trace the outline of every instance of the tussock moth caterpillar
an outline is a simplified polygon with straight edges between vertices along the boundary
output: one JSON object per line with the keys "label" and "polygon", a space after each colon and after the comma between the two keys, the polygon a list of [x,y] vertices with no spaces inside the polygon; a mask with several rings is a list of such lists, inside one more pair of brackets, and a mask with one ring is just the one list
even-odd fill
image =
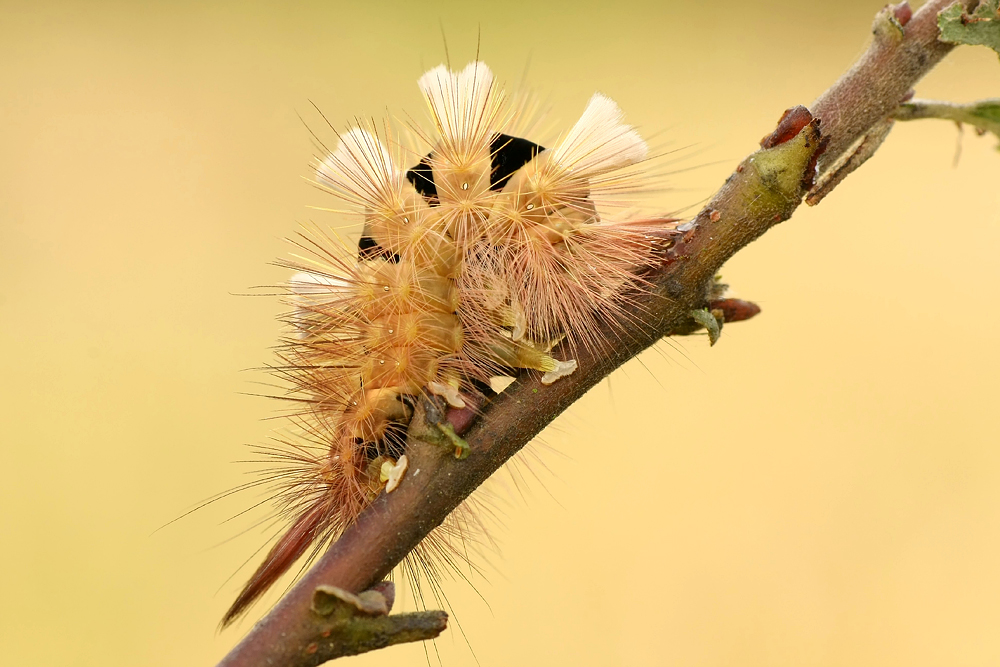
{"label": "tussock moth caterpillar", "polygon": [[[303,236],[298,245],[306,252],[286,265],[297,271],[289,283],[292,333],[281,347],[276,372],[290,384],[297,408],[292,417],[300,435],[267,450],[277,461],[277,512],[291,523],[248,582],[222,621],[226,625],[239,615],[302,555],[319,551],[342,532],[374,498],[406,481],[405,435],[415,401],[422,393],[440,396],[455,408],[484,401],[520,370],[539,371],[548,384],[574,371],[573,350],[590,344],[597,321],[629,318],[629,290],[642,286],[637,269],[649,261],[652,246],[645,231],[665,220],[616,220],[605,212],[610,202],[642,185],[641,163],[647,158],[647,146],[612,100],[598,93],[591,98],[580,119],[549,148],[512,134],[523,119],[483,62],[473,62],[457,73],[439,65],[417,81],[429,108],[433,129],[420,134],[432,150],[423,156],[406,155],[389,128],[356,127],[340,135],[338,145],[318,162],[315,179],[331,194],[364,214],[364,231],[356,249],[319,230]],[[466,503],[422,544],[407,567],[435,568],[434,555],[449,561],[465,557],[456,543],[478,520]]]}

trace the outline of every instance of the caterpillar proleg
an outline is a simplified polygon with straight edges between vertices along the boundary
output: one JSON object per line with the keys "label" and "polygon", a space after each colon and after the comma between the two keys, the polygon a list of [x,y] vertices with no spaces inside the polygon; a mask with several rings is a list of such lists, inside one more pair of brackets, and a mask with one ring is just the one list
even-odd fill
{"label": "caterpillar proleg", "polygon": [[[650,260],[651,244],[644,230],[665,220],[633,219],[608,213],[617,198],[640,187],[647,146],[610,98],[595,93],[578,121],[549,147],[512,135],[521,120],[485,63],[473,62],[457,73],[439,65],[417,81],[430,113],[432,129],[424,133],[431,152],[407,156],[391,131],[357,126],[339,135],[338,145],[315,166],[317,183],[364,216],[363,235],[355,248],[322,231],[309,234],[298,244],[307,252],[286,264],[296,272],[288,284],[292,330],[280,350],[276,372],[288,382],[297,408],[292,418],[298,434],[268,451],[279,461],[277,511],[290,525],[242,590],[223,620],[225,625],[237,617],[302,555],[317,552],[337,538],[380,493],[389,493],[406,480],[405,435],[415,402],[422,394],[439,396],[459,409],[473,398],[482,403],[522,371],[538,371],[547,385],[575,371],[574,351],[590,344],[598,321],[619,321],[630,316],[629,292],[642,287],[638,269]],[[431,551],[459,553],[451,541],[477,520],[466,505],[421,545]]]}

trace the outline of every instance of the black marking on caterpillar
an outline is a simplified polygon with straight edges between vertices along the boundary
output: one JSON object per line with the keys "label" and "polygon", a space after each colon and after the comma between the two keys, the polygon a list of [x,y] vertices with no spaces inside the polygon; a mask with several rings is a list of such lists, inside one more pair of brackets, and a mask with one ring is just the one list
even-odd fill
{"label": "black marking on caterpillar", "polygon": [[[490,144],[491,160],[490,190],[500,191],[518,170],[537,156],[545,147],[526,139],[502,134],[495,134]],[[431,164],[432,154],[428,154],[415,166],[406,172],[406,178],[431,206],[440,205]],[[359,241],[359,259],[370,260],[380,258],[395,263],[399,262],[399,255],[386,250],[367,234],[367,229]]]}
{"label": "black marking on caterpillar", "polygon": [[497,133],[490,144],[492,169],[490,180],[490,190],[501,191],[517,170],[535,158],[537,154],[546,149],[542,146],[526,139]]}

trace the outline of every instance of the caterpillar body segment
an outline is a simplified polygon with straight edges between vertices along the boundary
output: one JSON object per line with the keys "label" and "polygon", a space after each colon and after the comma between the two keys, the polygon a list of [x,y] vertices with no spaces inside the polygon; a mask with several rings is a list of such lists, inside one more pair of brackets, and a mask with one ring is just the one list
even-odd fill
{"label": "caterpillar body segment", "polygon": [[[649,260],[650,246],[643,231],[665,221],[614,221],[605,215],[620,196],[641,186],[637,171],[626,171],[646,158],[647,147],[610,98],[595,94],[578,122],[549,148],[510,133],[525,121],[516,111],[531,107],[519,101],[513,113],[488,67],[475,61],[456,74],[441,65],[419,79],[434,128],[423,136],[432,149],[409,168],[393,152],[391,134],[358,127],[341,134],[336,149],[318,161],[316,178],[329,192],[363,213],[365,227],[356,249],[318,231],[298,244],[311,252],[286,265],[298,271],[289,283],[292,332],[281,348],[275,372],[289,384],[296,433],[266,451],[280,464],[273,470],[278,513],[292,525],[276,543],[225,616],[223,625],[235,619],[303,554],[315,554],[344,531],[379,493],[392,491],[405,474],[405,436],[415,400],[423,393],[440,396],[455,408],[525,368],[541,372],[546,383],[573,372],[576,361],[555,359],[550,350],[565,339],[567,351],[590,344],[597,320],[629,317],[628,290],[642,286],[635,270]],[[480,504],[468,500],[403,563],[410,582],[419,587],[420,570],[434,582],[442,564],[466,561],[464,544],[482,528]]]}
{"label": "caterpillar body segment", "polygon": [[612,204],[612,198],[640,185],[635,175],[621,170],[643,161],[649,153],[645,143],[633,129],[623,123],[623,114],[613,101],[598,93],[592,97],[579,121],[552,149],[541,151],[515,173],[503,187],[494,206],[487,236],[481,242],[468,279],[473,283],[498,282],[509,289],[508,300],[523,318],[526,335],[533,340],[549,340],[565,334],[570,344],[589,344],[598,318],[617,320],[628,316],[627,292],[637,285],[634,268],[648,262],[649,246],[640,221],[614,222],[603,219],[597,204]]}

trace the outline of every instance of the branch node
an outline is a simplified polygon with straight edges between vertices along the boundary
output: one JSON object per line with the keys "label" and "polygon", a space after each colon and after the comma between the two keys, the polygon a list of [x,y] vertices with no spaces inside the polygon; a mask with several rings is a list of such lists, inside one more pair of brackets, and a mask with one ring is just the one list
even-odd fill
{"label": "branch node", "polygon": [[[756,196],[761,204],[769,205],[777,212],[771,214],[773,223],[787,218],[794,206],[788,209],[789,202],[798,203],[803,195],[812,185],[816,175],[819,156],[825,151],[827,142],[820,130],[820,121],[812,116],[805,107],[796,107],[785,112],[775,132],[762,140],[762,149],[749,157],[744,163],[754,165],[758,179]],[[785,136],[791,129],[798,127],[796,133],[790,137]]]}
{"label": "branch node", "polygon": [[447,626],[447,614],[442,611],[429,611],[388,616],[394,600],[394,585],[390,582],[384,581],[357,595],[333,585],[320,585],[315,588],[310,609],[313,614],[302,642],[297,645],[295,665],[312,667],[338,657],[353,655],[396,644],[430,639],[439,635]]}
{"label": "branch node", "polygon": [[877,13],[873,22],[872,31],[876,39],[888,45],[895,46],[901,43],[905,35],[904,26],[912,16],[912,11],[905,2],[900,5],[888,5]]}

